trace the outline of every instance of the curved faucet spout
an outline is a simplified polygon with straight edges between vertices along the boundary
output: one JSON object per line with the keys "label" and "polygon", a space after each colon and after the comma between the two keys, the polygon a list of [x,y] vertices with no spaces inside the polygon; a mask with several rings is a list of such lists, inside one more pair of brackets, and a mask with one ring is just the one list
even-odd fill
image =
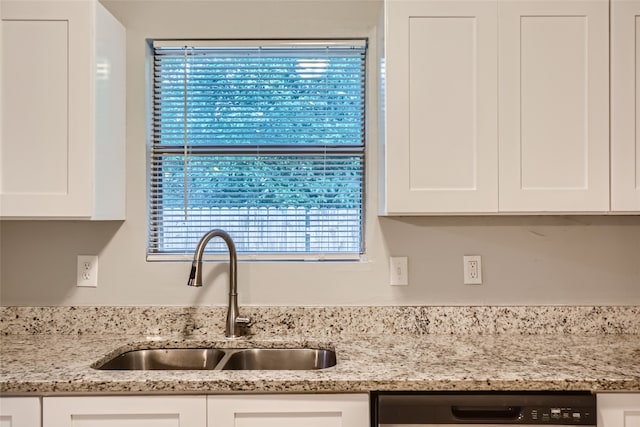
{"label": "curved faucet spout", "polygon": [[202,260],[206,246],[211,239],[215,237],[221,237],[225,242],[227,246],[229,254],[229,267],[230,293],[237,294],[237,275],[236,271],[237,261],[237,256],[234,242],[231,237],[226,231],[219,229],[213,229],[205,234],[200,240],[196,248],[189,278],[188,283],[189,286],[202,287]]}
{"label": "curved faucet spout", "polygon": [[189,286],[202,287],[202,260],[205,248],[209,241],[215,237],[221,237],[225,242],[229,252],[229,299],[225,332],[225,336],[229,338],[236,338],[242,336],[242,332],[241,325],[248,325],[251,320],[239,316],[239,312],[237,300],[237,257],[235,245],[230,235],[222,229],[213,229],[205,234],[200,240],[196,248],[188,281]]}

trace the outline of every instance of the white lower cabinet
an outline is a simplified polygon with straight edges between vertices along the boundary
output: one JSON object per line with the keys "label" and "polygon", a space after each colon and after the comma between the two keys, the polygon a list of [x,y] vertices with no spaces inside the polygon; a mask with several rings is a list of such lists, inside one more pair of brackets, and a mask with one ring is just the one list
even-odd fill
{"label": "white lower cabinet", "polygon": [[[303,425],[307,427],[369,427],[369,402],[367,394],[335,394],[275,395],[271,394],[253,395],[238,394],[234,395],[193,396],[96,396],[74,397],[43,397],[43,427],[147,427],[151,425],[155,427],[296,427]],[[20,427],[28,424],[8,424],[7,426]]]}
{"label": "white lower cabinet", "polygon": [[41,426],[41,401],[39,397],[0,397],[0,427],[37,427]]}
{"label": "white lower cabinet", "polygon": [[367,394],[332,394],[316,395],[237,395],[209,396],[207,401],[209,418],[207,427],[361,427],[369,427],[369,402]]}
{"label": "white lower cabinet", "polygon": [[206,396],[87,396],[83,397],[43,397],[43,427],[147,427],[152,425],[156,427],[206,427]]}
{"label": "white lower cabinet", "polygon": [[597,394],[597,404],[598,418],[597,423],[598,427],[640,427],[640,393],[613,393],[609,394]]}

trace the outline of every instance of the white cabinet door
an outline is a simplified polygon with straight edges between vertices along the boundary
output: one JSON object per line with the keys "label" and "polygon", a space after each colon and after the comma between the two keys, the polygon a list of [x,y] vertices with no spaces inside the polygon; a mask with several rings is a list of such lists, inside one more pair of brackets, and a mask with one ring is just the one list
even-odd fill
{"label": "white cabinet door", "polygon": [[385,5],[385,111],[386,117],[385,162],[382,214],[414,214],[460,212],[495,212],[497,208],[497,22],[496,1],[444,1],[386,0]]}
{"label": "white cabinet door", "polygon": [[2,69],[1,77],[2,123],[0,146],[0,218],[57,218],[124,219],[124,122],[125,106],[124,63],[125,47],[124,28],[96,0],[78,1],[51,1],[3,0],[0,12]]}
{"label": "white cabinet door", "polygon": [[499,136],[500,210],[506,212],[580,212],[609,211],[609,12],[609,2],[605,0],[511,0],[498,3],[499,49]]}
{"label": "white cabinet door", "polygon": [[43,397],[43,427],[186,427],[206,427],[206,396],[110,396],[102,397],[91,396],[87,397]]}
{"label": "white cabinet door", "polygon": [[640,393],[621,394],[613,393],[611,394],[597,394],[598,419],[597,423],[598,427],[640,427]]}
{"label": "white cabinet door", "polygon": [[0,397],[0,427],[39,427],[41,424],[41,407],[40,398],[36,397]]}
{"label": "white cabinet door", "polygon": [[328,394],[324,395],[246,395],[208,396],[208,427],[364,427],[369,427],[369,402],[367,394]]}
{"label": "white cabinet door", "polygon": [[640,0],[611,0],[611,210],[625,212],[640,211]]}

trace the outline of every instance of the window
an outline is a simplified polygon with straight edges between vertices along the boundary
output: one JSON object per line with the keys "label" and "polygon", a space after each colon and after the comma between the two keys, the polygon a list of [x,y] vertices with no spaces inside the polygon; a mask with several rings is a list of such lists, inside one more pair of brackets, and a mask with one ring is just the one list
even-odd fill
{"label": "window", "polygon": [[[148,257],[187,254],[192,254],[201,236],[212,228],[223,228],[232,236],[239,254],[266,255],[270,258],[298,258],[353,259],[363,253],[363,222],[365,147],[365,40],[345,41],[250,42],[246,41],[153,41],[153,89],[149,173],[149,216]],[[226,252],[224,244],[214,240],[207,247],[207,253]]]}

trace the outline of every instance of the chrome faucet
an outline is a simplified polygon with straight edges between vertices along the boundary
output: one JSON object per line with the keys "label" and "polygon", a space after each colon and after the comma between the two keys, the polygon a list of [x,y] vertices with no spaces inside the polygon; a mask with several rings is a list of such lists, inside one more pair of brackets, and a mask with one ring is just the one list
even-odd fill
{"label": "chrome faucet", "polygon": [[213,229],[205,234],[198,243],[194,256],[188,281],[188,286],[202,287],[202,259],[206,245],[213,237],[221,237],[226,243],[229,253],[229,298],[226,321],[225,336],[229,338],[238,338],[243,336],[242,330],[242,326],[248,327],[250,323],[249,318],[239,316],[239,312],[237,300],[237,256],[234,243],[230,235],[222,229]]}

